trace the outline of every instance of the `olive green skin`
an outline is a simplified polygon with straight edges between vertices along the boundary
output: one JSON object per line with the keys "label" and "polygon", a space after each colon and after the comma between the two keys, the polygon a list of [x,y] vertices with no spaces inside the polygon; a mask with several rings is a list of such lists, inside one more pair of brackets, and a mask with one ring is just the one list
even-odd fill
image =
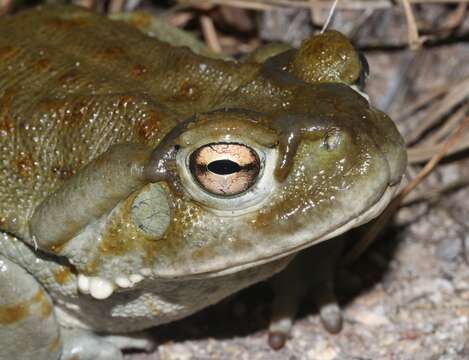
{"label": "olive green skin", "polygon": [[[125,23],[111,21],[78,8],[49,7],[31,10],[0,20],[0,229],[17,239],[14,246],[3,243],[0,253],[28,269],[50,293],[52,298],[80,305],[81,310],[69,310],[85,326],[104,331],[132,331],[185,316],[281,269],[288,260],[286,256],[345,231],[377,215],[387,203],[400,180],[406,163],[403,141],[392,121],[383,113],[371,107],[366,99],[351,87],[363,76],[359,56],[340,33],[330,32],[306,40],[300,49],[283,51],[274,56],[264,55],[241,62],[217,60],[196,55],[186,48],[176,48],[145,35]],[[202,144],[224,140],[228,138],[273,152],[277,158],[274,169],[267,175],[270,186],[260,200],[246,207],[223,209],[224,198],[200,200],[187,186],[190,178],[182,179],[183,167],[171,149],[190,152]],[[157,235],[143,231],[132,222],[132,205],[137,196],[157,182],[164,194],[160,200],[168,204],[170,219],[163,232]],[[144,281],[122,295],[119,289],[100,304],[76,290],[77,274],[110,279],[120,274],[129,275],[141,268],[151,269]],[[185,304],[178,310],[141,311],[136,316],[115,322],[116,313],[103,320],[114,305],[144,296],[157,296],[159,292],[172,293],[174,303]],[[108,167],[95,179],[106,181],[107,188],[117,189],[108,202],[99,203],[100,192],[93,187],[93,173],[104,164]],[[88,211],[81,218],[67,217],[69,206]],[[25,260],[36,257],[44,260],[44,264],[35,269]],[[77,194],[84,189],[97,192],[82,202]],[[40,253],[29,253],[21,242],[40,248]],[[202,300],[193,302],[194,291],[207,296]],[[57,272],[67,273],[67,280],[57,281]],[[104,225],[93,238],[96,224]],[[45,266],[54,276],[43,274]]]}

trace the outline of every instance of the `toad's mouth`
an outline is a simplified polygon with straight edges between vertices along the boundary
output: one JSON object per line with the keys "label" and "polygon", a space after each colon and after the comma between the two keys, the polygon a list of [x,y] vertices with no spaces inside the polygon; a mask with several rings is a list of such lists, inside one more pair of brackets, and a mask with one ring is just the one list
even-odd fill
{"label": "toad's mouth", "polygon": [[206,278],[223,276],[242,271],[250,268],[255,267],[283,258],[298,252],[304,249],[340,235],[351,229],[366,223],[380,215],[393,198],[400,186],[402,179],[401,181],[387,186],[380,197],[377,198],[376,202],[365,210],[359,215],[342,224],[334,230],[316,238],[307,240],[312,232],[310,228],[306,228],[293,235],[302,244],[284,251],[258,259],[254,261],[236,264],[230,267],[219,270],[220,269],[204,272],[194,273],[188,276],[184,276],[184,278]]}

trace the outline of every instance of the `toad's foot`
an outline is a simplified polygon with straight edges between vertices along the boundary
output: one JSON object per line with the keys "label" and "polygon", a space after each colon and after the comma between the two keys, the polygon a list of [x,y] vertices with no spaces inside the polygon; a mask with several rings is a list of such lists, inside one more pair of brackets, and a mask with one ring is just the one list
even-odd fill
{"label": "toad's foot", "polygon": [[[300,253],[288,266],[283,272],[273,278],[272,282],[274,287],[275,297],[272,308],[271,322],[269,328],[269,344],[273,349],[277,350],[283,347],[290,333],[300,302],[308,292],[312,292],[313,298],[318,308],[321,321],[326,330],[332,333],[338,333],[342,327],[342,315],[334,293],[334,280],[337,261],[341,253],[343,244],[342,237],[321,243]],[[314,267],[315,273],[309,272]]]}

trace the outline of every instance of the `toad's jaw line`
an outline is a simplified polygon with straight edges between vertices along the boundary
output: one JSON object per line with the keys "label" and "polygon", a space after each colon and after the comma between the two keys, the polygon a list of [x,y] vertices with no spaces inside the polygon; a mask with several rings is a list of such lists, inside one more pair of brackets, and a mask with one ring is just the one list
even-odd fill
{"label": "toad's jaw line", "polygon": [[[178,277],[186,279],[204,277],[202,278],[223,276],[241,271],[267,263],[290,255],[329,239],[336,237],[355,227],[370,221],[382,213],[393,197],[400,186],[400,182],[392,185],[388,185],[379,199],[370,207],[364,212],[358,216],[352,219],[335,230],[311,241],[303,243],[298,246],[271,256],[247,263],[238,264],[226,269],[195,273],[190,275]],[[297,234],[293,235],[298,238],[307,239],[312,230],[306,229]]]}

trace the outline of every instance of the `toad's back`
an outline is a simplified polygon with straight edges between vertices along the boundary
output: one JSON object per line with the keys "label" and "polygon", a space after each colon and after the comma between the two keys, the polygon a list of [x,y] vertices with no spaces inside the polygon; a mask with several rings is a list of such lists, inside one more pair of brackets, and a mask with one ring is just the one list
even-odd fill
{"label": "toad's back", "polygon": [[[154,145],[180,119],[199,109],[208,109],[220,102],[222,94],[236,87],[244,79],[235,77],[248,76],[251,71],[236,72],[236,64],[219,61],[197,57],[185,48],[175,48],[144,35],[126,24],[111,21],[77,8],[48,6],[47,10],[36,9],[1,21],[0,26],[0,141],[0,227],[21,236],[32,210],[44,198],[81,167],[116,143],[130,142]],[[223,81],[228,76],[231,82]]]}

